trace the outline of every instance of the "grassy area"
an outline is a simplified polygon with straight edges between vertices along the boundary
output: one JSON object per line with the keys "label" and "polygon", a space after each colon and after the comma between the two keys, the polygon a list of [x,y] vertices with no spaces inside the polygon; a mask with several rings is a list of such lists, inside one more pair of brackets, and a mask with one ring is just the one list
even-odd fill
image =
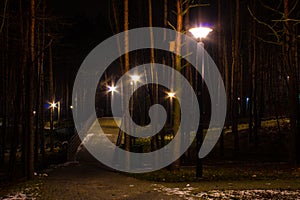
{"label": "grassy area", "polygon": [[173,172],[166,169],[162,169],[158,171],[148,173],[140,174],[130,174],[130,176],[140,179],[152,181],[163,182],[187,182],[220,181],[239,181],[278,180],[300,180],[300,168],[294,168],[287,165],[286,164],[274,163],[252,165],[246,164],[231,163],[231,164],[224,165],[204,166],[203,174],[203,178],[199,180],[200,179],[195,178],[195,167],[181,167],[181,169]]}

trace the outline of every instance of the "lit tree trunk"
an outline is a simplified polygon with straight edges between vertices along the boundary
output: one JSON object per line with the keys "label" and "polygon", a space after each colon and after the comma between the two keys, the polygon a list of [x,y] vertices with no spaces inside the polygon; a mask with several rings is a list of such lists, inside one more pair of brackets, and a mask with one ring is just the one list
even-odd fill
{"label": "lit tree trunk", "polygon": [[[125,36],[124,40],[125,48],[125,59],[124,72],[130,71],[129,70],[129,38],[128,34],[129,26],[128,27],[129,21],[129,10],[128,8],[129,0],[124,0],[124,26]],[[126,134],[125,135],[125,150],[129,152],[130,151],[130,147],[131,139],[130,135]],[[127,167],[130,167],[130,159],[129,154],[126,154],[126,162],[128,163]],[[129,127],[130,125],[128,120],[125,120],[124,124],[127,128],[128,131],[130,127]],[[128,86],[125,85],[125,95],[127,95],[129,90]]]}
{"label": "lit tree trunk", "polygon": [[[188,31],[190,27],[190,9],[190,1],[187,1],[185,5],[185,9],[186,13],[184,17],[185,31]],[[192,68],[190,63],[185,63],[184,73],[191,86],[193,86],[193,79],[192,72]],[[192,148],[189,148],[185,153],[183,159],[184,157],[183,162],[191,158],[190,155],[191,157],[190,149]],[[184,133],[182,138],[181,140],[185,142],[189,142],[190,140],[190,138],[186,136],[189,134],[185,133]],[[186,46],[187,52],[190,52],[190,46],[189,44],[185,44],[188,46]],[[193,116],[191,117],[194,121],[194,114],[190,114]]]}
{"label": "lit tree trunk", "polygon": [[[175,53],[176,51],[175,62],[175,69],[180,72],[181,72],[181,57],[179,56],[181,52],[181,38],[179,34],[176,38],[176,46]],[[182,8],[182,4],[181,0],[177,0],[176,2],[177,10],[177,32],[182,32],[183,22]],[[180,123],[180,106],[175,100],[174,103],[174,110],[173,129],[174,131],[178,131],[178,130]],[[179,153],[180,147],[180,141],[177,141],[174,145],[174,156],[178,156],[180,152]],[[178,170],[180,166],[180,159],[177,159],[177,160],[173,162],[171,167],[173,171],[174,170]],[[176,77],[175,77],[174,82],[175,80],[174,84],[176,85],[177,88],[178,81]],[[178,98],[179,97],[180,99],[180,94],[176,94]]]}
{"label": "lit tree trunk", "polygon": [[[116,33],[119,33],[120,31],[119,23],[117,15],[117,12],[118,14],[117,9],[115,4],[115,0],[112,0],[112,2],[113,16],[114,20],[116,29]],[[122,73],[124,69],[122,56],[119,57],[121,69]],[[117,37],[118,51],[121,52],[120,44],[120,40],[119,37]]]}
{"label": "lit tree trunk", "polygon": [[[152,16],[152,0],[148,0],[149,21],[150,33],[150,37],[151,47],[152,47],[150,51],[150,56],[151,70],[153,73],[153,63],[155,63],[155,59],[154,46],[154,39],[152,27],[153,27]],[[158,139],[156,134],[155,136],[151,137],[151,150],[154,151],[157,149],[157,145]],[[153,103],[158,103],[158,87],[157,85],[153,85],[154,92],[154,102],[150,102]],[[154,79],[155,76],[155,78],[157,77],[156,74],[152,74]],[[157,112],[155,112],[155,116],[157,119]]]}
{"label": "lit tree trunk", "polygon": [[[168,24],[168,0],[164,0],[164,28],[166,28]],[[166,40],[166,31],[164,31],[164,40]]]}

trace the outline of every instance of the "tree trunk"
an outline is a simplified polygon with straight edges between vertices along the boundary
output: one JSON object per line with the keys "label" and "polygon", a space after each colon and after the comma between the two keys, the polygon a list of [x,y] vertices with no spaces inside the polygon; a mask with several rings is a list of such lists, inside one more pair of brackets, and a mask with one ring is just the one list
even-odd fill
{"label": "tree trunk", "polygon": [[[152,18],[152,0],[148,0],[148,4],[149,18],[150,36],[151,47],[152,47],[150,51],[150,58],[151,68],[153,68],[153,64],[155,63],[155,59],[154,44],[154,37],[152,29],[153,25]],[[158,139],[156,134],[155,136],[151,137],[151,151],[153,151],[157,150],[158,146]],[[154,102],[150,102],[157,104],[158,102],[158,86],[154,84],[153,86],[154,96]],[[155,112],[154,117],[158,118],[157,113],[157,112]],[[152,72],[154,71],[152,70],[151,70]],[[155,75],[154,75],[155,77],[157,76]]]}
{"label": "tree trunk", "polygon": [[284,19],[285,19],[284,23],[285,39],[283,47],[285,67],[287,72],[288,80],[288,93],[290,116],[291,131],[289,137],[289,160],[292,164],[297,162],[300,163],[300,138],[299,134],[300,130],[300,121],[299,96],[298,98],[299,92],[299,76],[297,68],[297,47],[296,34],[292,23],[288,20],[290,13],[289,4],[289,0],[283,0],[284,10]]}
{"label": "tree trunk", "polygon": [[239,0],[236,0],[235,7],[235,27],[233,43],[233,53],[232,74],[232,81],[231,85],[232,89],[232,132],[234,136],[234,148],[235,156],[237,156],[239,151],[239,145],[238,124],[238,97],[237,93],[238,89],[238,83],[237,76],[238,78],[239,60]]}
{"label": "tree trunk", "polygon": [[[226,72],[225,74],[226,69],[226,65],[223,64],[222,59],[224,56],[222,53],[222,48],[224,48],[224,46],[222,46],[222,30],[221,26],[222,12],[221,14],[222,9],[221,0],[218,0],[218,20],[217,24],[218,32],[217,43],[218,41],[218,63],[219,69],[220,69],[224,79],[226,80]],[[223,158],[224,154],[224,131],[222,131],[220,138],[220,154]]]}
{"label": "tree trunk", "polygon": [[[53,78],[53,64],[52,47],[52,41],[50,41],[49,50],[49,87],[50,103],[55,103],[54,85]],[[52,105],[52,107],[50,107],[50,142],[50,150],[52,153],[54,146],[54,113],[55,109]]]}
{"label": "tree trunk", "polygon": [[[124,0],[124,26],[125,36],[124,40],[125,48],[125,59],[124,72],[130,71],[129,70],[129,39],[128,32],[127,32],[129,29],[129,8],[129,0]],[[125,135],[125,150],[129,152],[130,150],[131,143],[131,139],[130,135],[126,134]],[[126,159],[125,159],[127,163],[127,167],[130,167],[130,159],[129,154],[125,154],[127,155]],[[124,124],[127,128],[128,131],[130,127],[129,121],[127,120],[125,120]],[[125,85],[125,95],[127,95],[129,90],[128,86]]]}
{"label": "tree trunk", "polygon": [[[176,46],[175,53],[176,51],[175,62],[175,69],[180,72],[181,72],[181,59],[179,55],[180,55],[181,51],[181,38],[179,34],[176,38]],[[175,100],[174,102],[174,109],[173,128],[174,132],[176,131],[180,131],[178,130],[180,123],[180,106]],[[182,6],[181,0],[177,0],[176,2],[177,10],[177,32],[181,32],[182,30],[183,25]],[[178,157],[180,148],[180,141],[177,141],[174,145],[174,157]],[[171,170],[178,170],[180,166],[180,159],[177,159],[177,160],[173,162],[171,166]],[[174,80],[175,87],[176,89],[178,83],[176,76]],[[176,96],[180,98],[180,94],[177,93]]]}
{"label": "tree trunk", "polygon": [[35,71],[34,72],[35,66],[34,68],[35,62],[35,0],[31,0],[30,3],[30,61],[31,61],[28,67],[28,72],[27,76],[29,81],[28,82],[29,85],[27,93],[28,97],[27,108],[27,114],[29,119],[29,123],[28,128],[29,133],[28,138],[29,136],[28,145],[28,179],[33,179],[34,175],[34,116],[33,112],[34,92],[33,94],[34,88],[34,78],[32,78]]}

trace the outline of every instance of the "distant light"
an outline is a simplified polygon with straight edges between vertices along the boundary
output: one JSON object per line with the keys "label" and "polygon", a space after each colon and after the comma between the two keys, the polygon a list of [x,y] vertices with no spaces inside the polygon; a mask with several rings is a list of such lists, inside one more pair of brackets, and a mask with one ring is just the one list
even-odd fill
{"label": "distant light", "polygon": [[73,109],[73,106],[71,104],[70,109]]}
{"label": "distant light", "polygon": [[136,82],[140,80],[140,76],[136,75],[132,75],[130,76],[132,81]]}
{"label": "distant light", "polygon": [[58,105],[54,102],[50,103],[50,105],[51,108],[56,108],[57,106]]}
{"label": "distant light", "polygon": [[195,38],[199,39],[206,38],[209,33],[213,31],[211,28],[207,27],[195,27],[197,28],[193,28],[189,29],[189,32],[191,32]]}
{"label": "distant light", "polygon": [[35,109],[33,112],[34,116],[36,113]]}
{"label": "distant light", "polygon": [[248,102],[250,100],[249,97],[246,97],[246,101]]}
{"label": "distant light", "polygon": [[287,80],[291,79],[290,78],[290,76],[287,76]]}
{"label": "distant light", "polygon": [[240,99],[242,98],[238,97],[238,101],[242,100]]}
{"label": "distant light", "polygon": [[114,86],[107,86],[108,88],[108,92],[112,92],[112,93],[116,91],[116,87]]}
{"label": "distant light", "polygon": [[175,98],[176,93],[172,92],[169,92],[167,93],[168,97],[172,99],[173,98]]}

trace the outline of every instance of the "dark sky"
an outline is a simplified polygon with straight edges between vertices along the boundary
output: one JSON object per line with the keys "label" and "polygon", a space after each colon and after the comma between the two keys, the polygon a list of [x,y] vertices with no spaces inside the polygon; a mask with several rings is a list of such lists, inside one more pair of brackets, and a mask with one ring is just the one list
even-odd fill
{"label": "dark sky", "polygon": [[[111,0],[51,0],[49,5],[50,13],[61,18],[62,24],[65,21],[72,25],[60,28],[59,31],[63,36],[61,40],[56,43],[55,59],[57,63],[56,68],[57,75],[64,77],[66,70],[74,76],[81,63],[85,57],[94,47],[113,34],[111,24],[114,21],[108,16],[111,16],[111,6],[110,4]],[[144,26],[148,26],[148,14],[147,1],[143,0],[131,0],[129,3],[129,19],[130,21],[129,28],[134,28]],[[199,18],[200,18],[209,24],[214,24],[216,17],[216,4],[211,1],[209,7],[197,8],[191,9],[190,24],[192,26],[196,26]],[[153,26],[163,26],[163,0],[153,0]],[[176,15],[171,11],[176,11],[176,1],[170,0],[168,6],[169,12],[168,19],[174,23],[176,19]],[[116,0],[117,8],[119,12],[120,24],[122,24],[123,10],[123,0]],[[123,27],[121,26],[121,32]]]}
{"label": "dark sky", "polygon": [[109,4],[109,0],[52,0],[51,2],[51,6],[54,13],[58,13],[67,17],[72,17],[78,15],[82,15],[86,16],[90,18],[93,18],[99,15],[99,12],[103,17],[107,17],[108,15],[110,5]]}

